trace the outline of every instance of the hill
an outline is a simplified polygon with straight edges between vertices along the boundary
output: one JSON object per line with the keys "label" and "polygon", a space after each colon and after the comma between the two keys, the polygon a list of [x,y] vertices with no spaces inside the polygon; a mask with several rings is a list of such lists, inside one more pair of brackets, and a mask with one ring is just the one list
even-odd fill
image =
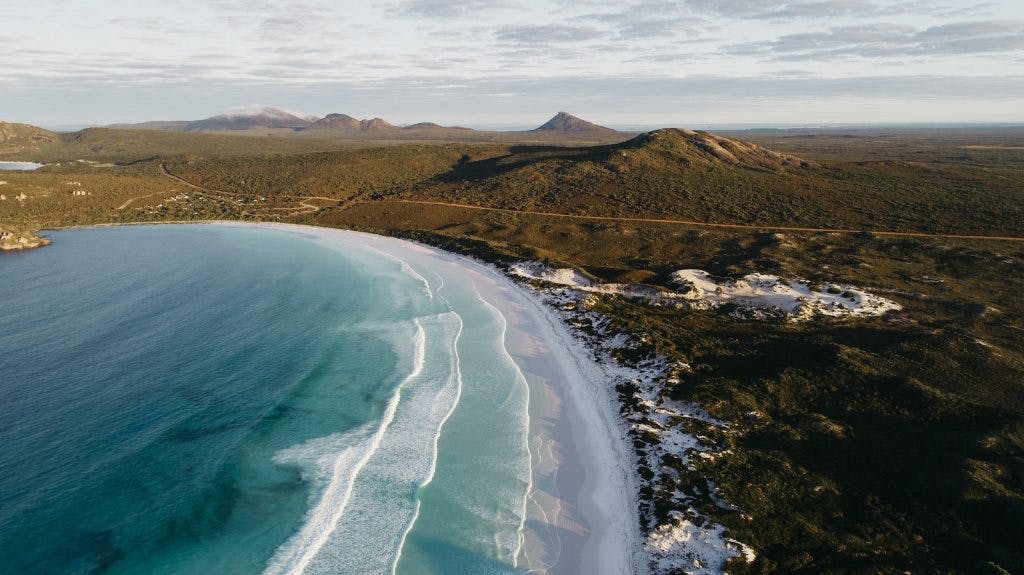
{"label": "hill", "polygon": [[187,123],[184,128],[185,131],[223,131],[246,130],[257,128],[266,128],[271,129],[280,128],[301,129],[310,126],[313,122],[311,118],[300,116],[278,108],[266,107],[256,109],[225,113],[202,120]]}
{"label": "hill", "polygon": [[433,122],[421,122],[401,127],[404,130],[458,130],[470,132],[474,131],[474,129],[456,126],[442,126]]}
{"label": "hill", "polygon": [[361,120],[345,114],[332,113],[314,122],[305,128],[304,131],[328,131],[361,132],[388,130],[395,129],[390,123],[380,118],[365,119]]}
{"label": "hill", "polygon": [[16,159],[24,159],[25,154],[33,154],[50,145],[60,141],[60,136],[53,132],[32,125],[0,121],[0,156]]}
{"label": "hill", "polygon": [[538,132],[555,132],[573,134],[579,133],[594,132],[615,133],[615,130],[586,121],[565,112],[559,112],[545,123],[531,131]]}
{"label": "hill", "polygon": [[178,131],[184,131],[190,123],[190,121],[148,121],[139,123],[121,123],[104,126],[108,129],[129,130]]}
{"label": "hill", "polygon": [[200,120],[186,121],[150,121],[139,123],[118,123],[106,127],[110,129],[129,130],[178,131],[195,132],[225,132],[261,129],[275,129],[296,130],[310,127],[318,118],[298,115],[276,107],[257,107],[230,111]]}
{"label": "hill", "polygon": [[419,141],[426,142],[488,142],[589,145],[621,141],[633,135],[594,124],[561,112],[536,129],[523,131],[487,131],[455,126],[443,126],[434,122],[420,122],[404,126],[397,126],[379,117],[360,119],[341,113],[332,113],[321,118],[301,116],[273,106],[228,112],[201,120],[187,121],[150,121],[139,123],[117,123],[105,127],[115,130],[179,132],[224,132],[242,135],[281,138],[293,135],[301,137],[313,137],[351,142],[360,141],[387,143]]}
{"label": "hill", "polygon": [[507,154],[467,161],[403,194],[407,198],[503,208],[599,215],[669,218],[706,222],[900,231],[991,233],[995,235],[1024,234],[1024,207],[1017,199],[1024,191],[1024,184],[989,169],[974,165],[821,163],[706,132],[666,129],[646,133],[620,144],[586,147],[511,146]]}

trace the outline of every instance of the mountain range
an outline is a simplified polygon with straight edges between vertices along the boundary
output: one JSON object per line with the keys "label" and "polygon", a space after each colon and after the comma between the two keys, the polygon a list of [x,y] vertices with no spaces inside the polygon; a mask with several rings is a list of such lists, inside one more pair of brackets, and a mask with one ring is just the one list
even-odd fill
{"label": "mountain range", "polygon": [[[402,131],[433,132],[450,130],[475,131],[469,128],[444,126],[431,122],[422,122],[404,126],[397,126],[381,118],[361,119],[342,113],[332,113],[320,118],[313,116],[304,116],[274,107],[262,107],[227,112],[204,119],[191,121],[154,121],[131,124],[115,124],[107,127],[117,129],[139,129],[194,132],[223,132],[257,130],[290,130],[294,132],[327,133],[352,133],[356,134],[397,132]],[[535,129],[527,131],[540,134],[593,135],[611,136],[617,134],[616,130],[592,123],[565,112],[560,112]]]}

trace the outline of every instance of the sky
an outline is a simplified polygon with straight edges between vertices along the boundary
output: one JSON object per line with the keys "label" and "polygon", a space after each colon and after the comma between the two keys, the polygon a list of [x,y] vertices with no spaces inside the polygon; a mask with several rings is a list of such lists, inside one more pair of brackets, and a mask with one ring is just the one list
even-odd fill
{"label": "sky", "polygon": [[611,127],[866,123],[1024,122],[1024,0],[911,0],[896,2],[877,0],[655,0],[577,1],[395,0],[381,2],[221,0],[0,0],[0,119],[52,126],[201,118],[244,106],[271,105],[306,114],[346,113],[361,118],[378,116],[398,124],[428,121],[477,127],[533,127],[562,110]]}

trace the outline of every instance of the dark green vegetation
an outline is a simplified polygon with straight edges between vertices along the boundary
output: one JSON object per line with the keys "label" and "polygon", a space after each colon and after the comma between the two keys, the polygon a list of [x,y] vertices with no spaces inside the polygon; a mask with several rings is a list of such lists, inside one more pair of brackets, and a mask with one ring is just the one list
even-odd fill
{"label": "dark green vegetation", "polygon": [[[686,225],[579,219],[396,201],[431,201],[571,214],[654,217],[739,224],[1024,236],[1024,130],[934,131],[837,134],[753,133],[729,141],[701,133],[664,131],[626,143],[589,148],[474,143],[381,145],[340,140],[94,130],[39,143],[35,153],[7,159],[63,161],[34,173],[1,173],[0,222],[34,227],[88,223],[219,218],[277,220],[356,228],[418,239],[494,261],[529,258],[576,266],[601,279],[662,285],[676,268],[701,268],[726,277],[758,272],[855,284],[901,303],[903,310],[882,318],[786,323],[737,319],[723,312],[660,309],[616,298],[603,298],[597,308],[649,342],[646,353],[659,352],[694,368],[664,392],[677,399],[693,399],[730,424],[728,433],[705,432],[731,453],[713,460],[695,458],[695,470],[684,469],[681,488],[693,490],[710,477],[739,511],[726,511],[697,496],[699,509],[729,527],[729,535],[752,545],[760,557],[753,565],[734,565],[734,573],[1024,573],[1024,263],[1024,242],[880,236],[869,233],[762,232]],[[663,494],[651,494],[659,514],[670,508]],[[775,152],[743,142],[752,139]]]}
{"label": "dark green vegetation", "polygon": [[769,225],[1009,235],[1024,235],[1024,183],[1019,176],[1023,164],[980,165],[973,161],[921,165],[902,162],[819,163],[702,133],[662,130],[623,144],[592,148],[514,148],[506,155],[466,163],[415,191],[416,197],[508,208],[609,215],[637,215],[715,222]]}
{"label": "dark green vegetation", "polygon": [[905,306],[904,311],[883,319],[778,323],[742,321],[720,313],[654,309],[624,301],[606,301],[597,308],[616,318],[624,328],[648,335],[654,350],[689,363],[694,370],[666,392],[676,399],[697,401],[733,428],[712,438],[731,453],[713,460],[695,459],[695,472],[683,469],[684,485],[703,486],[703,477],[711,478],[741,511],[724,512],[705,500],[700,509],[728,525],[731,534],[761,552],[753,566],[735,564],[735,573],[981,573],[1020,572],[1024,564],[1024,394],[1024,352],[1019,315],[1024,309],[1024,250],[997,244],[954,245],[932,241],[813,237],[758,235],[726,241],[702,259],[707,267],[723,274],[735,269],[760,269],[790,277],[837,278],[875,287]]}

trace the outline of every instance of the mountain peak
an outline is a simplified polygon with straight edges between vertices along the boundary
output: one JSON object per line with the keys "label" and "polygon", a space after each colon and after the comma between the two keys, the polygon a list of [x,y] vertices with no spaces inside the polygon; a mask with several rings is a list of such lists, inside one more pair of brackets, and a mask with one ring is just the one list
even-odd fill
{"label": "mountain peak", "polygon": [[572,133],[589,132],[615,132],[612,129],[589,122],[565,112],[558,112],[555,116],[534,130],[536,131]]}

